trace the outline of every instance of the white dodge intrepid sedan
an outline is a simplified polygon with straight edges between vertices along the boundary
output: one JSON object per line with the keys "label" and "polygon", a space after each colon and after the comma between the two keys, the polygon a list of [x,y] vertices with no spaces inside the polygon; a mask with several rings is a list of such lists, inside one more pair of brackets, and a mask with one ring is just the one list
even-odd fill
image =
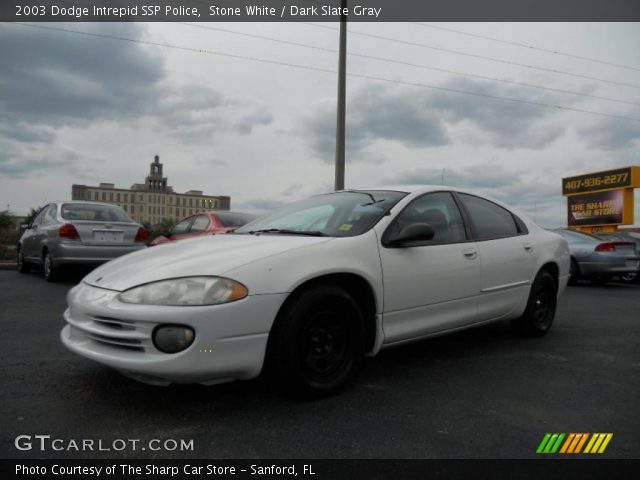
{"label": "white dodge intrepid sedan", "polygon": [[287,206],[243,226],[233,234],[190,239],[129,254],[97,268],[69,292],[62,341],[71,351],[114,368],[140,381],[155,384],[184,383],[214,383],[256,377],[265,369],[287,390],[309,396],[327,395],[343,387],[359,368],[365,355],[374,355],[381,349],[496,321],[509,320],[519,333],[529,336],[544,336],[554,321],[557,299],[567,284],[571,262],[565,239],[543,229],[516,210],[467,190],[438,186],[341,191],[317,196]]}

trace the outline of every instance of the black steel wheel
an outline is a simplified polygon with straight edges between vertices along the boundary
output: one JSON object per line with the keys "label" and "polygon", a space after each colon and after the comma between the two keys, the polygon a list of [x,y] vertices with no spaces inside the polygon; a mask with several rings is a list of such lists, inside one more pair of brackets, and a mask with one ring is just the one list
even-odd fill
{"label": "black steel wheel", "polygon": [[556,282],[552,275],[545,270],[541,270],[537,275],[532,285],[526,309],[523,315],[519,318],[512,321],[512,325],[517,332],[523,335],[532,337],[545,335],[551,327],[555,317],[557,298],[557,287]]}
{"label": "black steel wheel", "polygon": [[330,395],[342,389],[355,374],[361,365],[364,355],[364,322],[361,311],[352,297],[342,289],[325,284],[306,291],[297,296],[278,317],[270,335],[267,356],[268,365],[277,382],[286,393],[309,398],[314,398]]}

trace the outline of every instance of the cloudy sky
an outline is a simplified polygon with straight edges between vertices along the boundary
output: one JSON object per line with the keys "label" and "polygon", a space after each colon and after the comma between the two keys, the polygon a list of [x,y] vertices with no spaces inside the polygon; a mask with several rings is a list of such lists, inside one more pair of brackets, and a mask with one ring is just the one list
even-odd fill
{"label": "cloudy sky", "polygon": [[[257,212],[333,188],[338,25],[236,23],[180,24],[61,24],[44,26],[88,32],[94,36],[0,23],[0,206],[21,214],[50,200],[70,198],[72,183],[93,184],[110,181],[123,188],[143,181],[154,155],[159,154],[170,183],[177,191],[200,189],[209,194],[231,195],[233,209]],[[448,184],[475,188],[519,207],[544,226],[559,226],[565,223],[565,201],[561,194],[560,177],[640,162],[640,24],[544,23],[518,24],[460,23],[434,24],[362,23],[349,25],[347,97],[347,188],[406,183]],[[533,49],[459,33],[464,32],[538,47]],[[640,198],[636,193],[636,224],[640,224]],[[602,60],[609,63],[588,61],[575,56]],[[632,118],[626,119],[597,115],[588,112]]]}

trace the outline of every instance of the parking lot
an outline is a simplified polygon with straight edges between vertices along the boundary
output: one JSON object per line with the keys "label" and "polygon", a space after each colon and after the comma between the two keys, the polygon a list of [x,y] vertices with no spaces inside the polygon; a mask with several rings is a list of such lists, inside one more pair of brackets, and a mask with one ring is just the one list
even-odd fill
{"label": "parking lot", "polygon": [[[610,432],[615,434],[604,455],[608,458],[635,458],[640,450],[640,348],[640,285],[611,284],[599,288],[586,283],[568,289],[560,302],[555,325],[548,336],[538,339],[522,339],[512,334],[506,322],[384,351],[366,362],[362,373],[348,389],[336,397],[312,402],[297,402],[281,397],[261,381],[241,382],[209,387],[195,386],[152,387],[124,378],[114,371],[68,352],[59,341],[66,291],[82,278],[80,273],[60,283],[48,284],[36,273],[25,275],[8,270],[0,271],[1,341],[0,395],[4,458],[171,458],[532,458],[545,432]],[[145,451],[99,452],[19,451],[13,446],[16,435],[44,434],[63,439],[194,439],[194,451]]]}

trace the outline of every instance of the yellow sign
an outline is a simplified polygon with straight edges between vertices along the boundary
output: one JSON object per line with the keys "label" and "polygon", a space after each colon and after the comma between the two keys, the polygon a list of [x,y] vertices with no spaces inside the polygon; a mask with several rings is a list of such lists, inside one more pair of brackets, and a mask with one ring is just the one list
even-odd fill
{"label": "yellow sign", "polygon": [[583,193],[600,191],[615,190],[625,188],[636,188],[640,187],[640,167],[636,166],[586,174],[570,177],[563,178],[562,183],[563,195],[566,196]]}
{"label": "yellow sign", "polygon": [[634,200],[633,189],[640,187],[640,166],[634,166],[562,178],[562,194],[567,197],[567,225],[571,227],[587,231],[608,231],[615,230],[617,225],[625,225],[632,224],[634,220]]}

